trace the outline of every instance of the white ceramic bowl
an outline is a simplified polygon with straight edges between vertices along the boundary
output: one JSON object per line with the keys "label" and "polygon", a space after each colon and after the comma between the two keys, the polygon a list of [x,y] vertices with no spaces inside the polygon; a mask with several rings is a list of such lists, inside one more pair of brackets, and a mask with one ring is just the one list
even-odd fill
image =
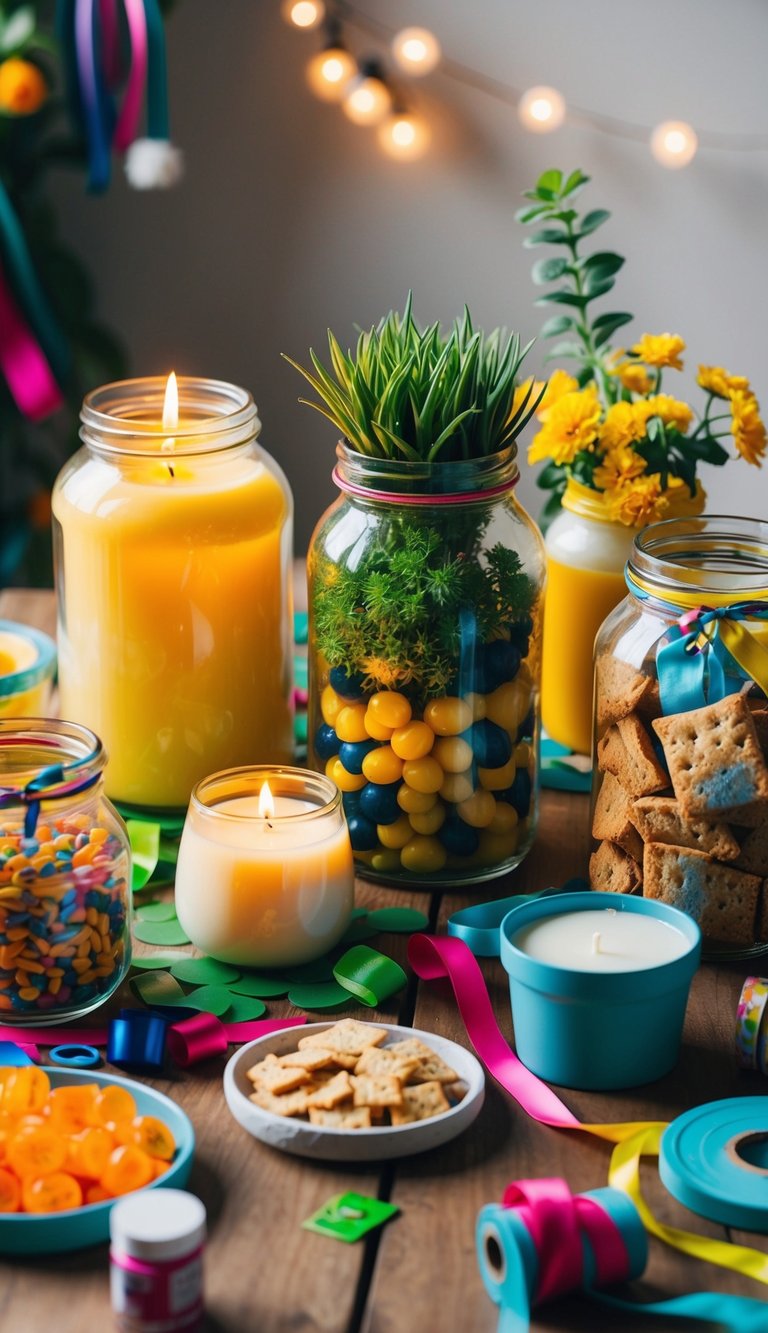
{"label": "white ceramic bowl", "polygon": [[485,1090],[484,1071],[475,1056],[461,1046],[433,1033],[385,1024],[371,1024],[386,1029],[388,1036],[382,1048],[394,1041],[416,1037],[428,1044],[458,1075],[467,1088],[464,1098],[448,1111],[433,1118],[405,1125],[353,1130],[317,1126],[297,1118],[279,1116],[257,1106],[248,1098],[253,1087],[246,1075],[247,1070],[270,1051],[280,1055],[296,1049],[300,1038],[327,1030],[334,1023],[324,1022],[270,1034],[244,1046],[229,1060],[224,1073],[224,1090],[227,1103],[237,1122],[254,1137],[275,1148],[297,1155],[332,1161],[371,1161],[412,1155],[442,1145],[457,1136],[475,1120],[483,1105]]}

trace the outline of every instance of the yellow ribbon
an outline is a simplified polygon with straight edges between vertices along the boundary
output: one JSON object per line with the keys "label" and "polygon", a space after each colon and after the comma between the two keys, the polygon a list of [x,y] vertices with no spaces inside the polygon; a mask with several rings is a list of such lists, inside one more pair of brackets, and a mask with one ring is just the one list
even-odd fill
{"label": "yellow ribbon", "polygon": [[[719,621],[719,637],[724,646],[733,658],[761,689],[768,695],[768,651],[746,627],[744,622],[724,618]],[[764,622],[768,635],[768,621]]]}

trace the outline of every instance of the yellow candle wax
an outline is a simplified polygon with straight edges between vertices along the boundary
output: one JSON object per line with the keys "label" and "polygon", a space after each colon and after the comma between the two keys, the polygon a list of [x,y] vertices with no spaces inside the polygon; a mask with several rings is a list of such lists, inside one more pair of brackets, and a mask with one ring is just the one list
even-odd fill
{"label": "yellow candle wax", "polygon": [[44,715],[50,682],[55,668],[55,646],[48,636],[9,621],[0,621],[0,717],[39,717]]}

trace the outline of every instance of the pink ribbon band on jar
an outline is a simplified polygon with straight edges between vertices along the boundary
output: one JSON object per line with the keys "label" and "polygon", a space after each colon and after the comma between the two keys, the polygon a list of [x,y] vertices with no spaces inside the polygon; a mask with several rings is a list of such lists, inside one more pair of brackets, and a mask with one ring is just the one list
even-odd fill
{"label": "pink ribbon band on jar", "polygon": [[333,469],[332,478],[337,487],[344,492],[364,499],[401,504],[407,506],[427,506],[456,505],[495,498],[509,492],[517,485],[519,474],[507,481],[494,487],[475,491],[433,495],[407,494],[374,490],[367,487],[358,486],[343,479],[338,466]]}

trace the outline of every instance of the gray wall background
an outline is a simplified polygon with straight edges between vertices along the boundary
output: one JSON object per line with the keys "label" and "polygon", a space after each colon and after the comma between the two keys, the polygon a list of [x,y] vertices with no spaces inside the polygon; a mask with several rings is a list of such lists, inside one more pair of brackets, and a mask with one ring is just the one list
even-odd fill
{"label": "gray wall background", "polygon": [[[664,387],[690,393],[699,361],[748,375],[768,416],[765,320],[768,307],[768,152],[728,152],[702,148],[690,167],[676,172],[659,167],[645,144],[612,138],[587,125],[569,123],[550,135],[535,135],[520,128],[513,108],[440,72],[406,85],[434,125],[431,151],[418,163],[398,164],[384,157],[372,132],[349,124],[338,108],[318,102],[304,85],[304,65],[319,44],[318,34],[291,30],[280,18],[278,0],[179,0],[167,26],[173,137],[186,154],[186,179],[175,191],[141,195],[126,188],[118,166],[114,187],[102,198],[86,197],[78,175],[56,183],[64,231],[89,262],[98,284],[101,313],[123,334],[135,373],[202,373],[243,383],[253,391],[263,422],[262,441],[284,466],[296,495],[296,551],[304,551],[313,525],[332,496],[333,428],[297,401],[302,382],[278,353],[305,360],[310,345],[322,351],[328,325],[345,345],[414,289],[418,319],[450,321],[467,301],[478,327],[506,326],[532,337],[548,312],[536,309],[529,265],[540,254],[522,248],[524,229],[512,220],[522,192],[548,166],[580,167],[592,177],[587,200],[614,213],[600,234],[602,248],[616,248],[628,261],[605,308],[630,310],[637,318],[629,333],[677,331],[688,341],[686,372]],[[572,105],[646,124],[679,117],[705,130],[768,132],[765,69],[768,52],[768,4],[755,0],[531,0],[359,0],[359,9],[393,28],[421,22],[437,33],[445,54],[513,88],[552,83]],[[768,473],[737,463],[705,476],[712,511],[767,516]],[[349,43],[359,57],[386,48],[349,27]],[[542,499],[523,463],[522,499],[537,514]]]}

